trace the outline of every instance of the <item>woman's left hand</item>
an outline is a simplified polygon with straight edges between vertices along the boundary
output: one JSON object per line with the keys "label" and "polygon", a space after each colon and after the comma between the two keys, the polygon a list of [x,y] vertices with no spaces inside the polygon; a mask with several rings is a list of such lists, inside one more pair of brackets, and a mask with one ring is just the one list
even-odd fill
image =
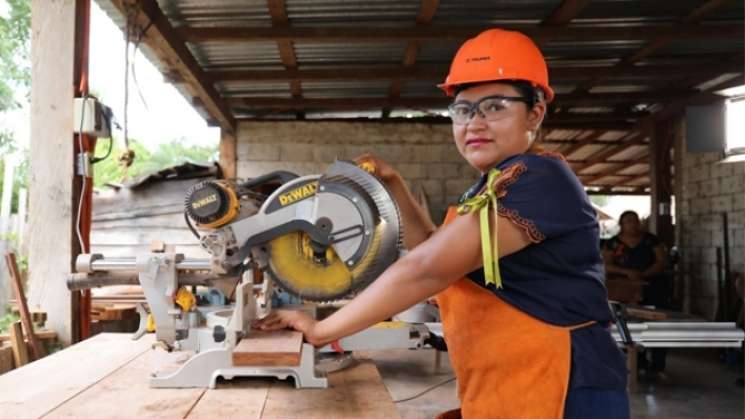
{"label": "woman's left hand", "polygon": [[316,346],[321,344],[316,335],[316,324],[319,322],[305,312],[297,310],[274,310],[262,319],[253,321],[253,327],[262,330],[269,331],[290,328],[301,332],[305,337],[306,341]]}

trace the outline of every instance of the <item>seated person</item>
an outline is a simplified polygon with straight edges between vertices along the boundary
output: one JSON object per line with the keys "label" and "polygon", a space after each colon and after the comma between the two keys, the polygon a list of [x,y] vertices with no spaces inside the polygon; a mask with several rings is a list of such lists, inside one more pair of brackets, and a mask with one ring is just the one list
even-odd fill
{"label": "seated person", "polygon": [[[665,247],[655,235],[644,231],[637,213],[633,211],[626,211],[619,217],[620,233],[605,242],[603,250],[606,272],[609,278],[618,277],[627,278],[631,280],[642,280],[648,283],[644,286],[642,304],[660,307],[665,307],[669,301],[670,295],[667,278],[663,275],[667,262]],[[664,373],[666,354],[665,348],[651,350],[651,364],[644,358],[640,359],[639,367],[648,370],[660,378],[665,379]]]}

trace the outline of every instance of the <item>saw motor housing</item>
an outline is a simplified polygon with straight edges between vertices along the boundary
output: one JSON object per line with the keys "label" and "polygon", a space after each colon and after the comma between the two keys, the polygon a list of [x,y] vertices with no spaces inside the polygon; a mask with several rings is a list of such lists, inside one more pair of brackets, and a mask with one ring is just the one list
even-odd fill
{"label": "saw motor housing", "polygon": [[256,211],[256,188],[279,178],[275,173],[247,185],[221,181],[208,181],[197,184],[186,193],[185,213],[203,233],[198,236],[202,244],[212,257],[213,270],[218,273],[228,273],[250,260],[287,292],[302,299],[317,301],[327,301],[347,297],[364,288],[397,259],[402,247],[400,219],[396,205],[385,186],[371,174],[351,163],[336,161],[325,174],[287,179],[266,198]]}

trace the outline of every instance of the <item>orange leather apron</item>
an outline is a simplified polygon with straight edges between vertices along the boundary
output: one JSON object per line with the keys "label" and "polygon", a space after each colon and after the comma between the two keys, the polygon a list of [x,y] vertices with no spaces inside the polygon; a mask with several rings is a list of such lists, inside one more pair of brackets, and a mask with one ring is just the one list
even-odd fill
{"label": "orange leather apron", "polygon": [[[452,366],[458,379],[458,392],[461,403],[460,409],[442,414],[439,418],[447,418],[562,419],[564,415],[564,405],[568,389],[571,360],[571,330],[587,326],[595,322],[569,327],[559,327],[544,322],[525,313],[503,301],[493,293],[467,278],[462,278],[440,293],[437,298],[441,314],[444,333]],[[445,225],[457,216],[455,209],[449,209]]]}

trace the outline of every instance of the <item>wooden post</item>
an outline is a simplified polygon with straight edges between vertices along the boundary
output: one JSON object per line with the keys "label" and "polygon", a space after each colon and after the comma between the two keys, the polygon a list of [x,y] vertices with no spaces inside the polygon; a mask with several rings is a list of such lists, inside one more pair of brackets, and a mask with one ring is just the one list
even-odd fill
{"label": "wooden post", "polygon": [[224,178],[235,178],[237,171],[236,166],[237,162],[236,143],[236,135],[221,128],[221,137],[219,151],[219,162]]}
{"label": "wooden post", "polygon": [[672,120],[665,120],[657,123],[654,128],[651,144],[650,174],[651,192],[651,208],[649,222],[649,232],[656,234],[661,241],[668,249],[674,245],[674,235],[671,210],[672,182],[671,166],[673,161],[671,151],[674,141],[674,125]]}
{"label": "wooden post", "polygon": [[30,305],[48,313],[47,327],[55,331],[61,343],[67,345],[78,339],[78,329],[75,320],[78,309],[78,293],[71,293],[66,286],[65,279],[73,270],[74,260],[79,251],[78,241],[75,235],[75,217],[80,196],[80,188],[75,186],[75,166],[73,124],[73,103],[75,80],[74,69],[75,57],[76,10],[80,5],[74,0],[32,0],[32,72],[30,149],[35,151],[30,155],[28,240],[30,277],[29,296]]}
{"label": "wooden post", "polygon": [[16,321],[11,326],[9,331],[10,333],[11,344],[16,368],[23,366],[29,362],[27,347],[24,338],[21,323],[20,321]]}

